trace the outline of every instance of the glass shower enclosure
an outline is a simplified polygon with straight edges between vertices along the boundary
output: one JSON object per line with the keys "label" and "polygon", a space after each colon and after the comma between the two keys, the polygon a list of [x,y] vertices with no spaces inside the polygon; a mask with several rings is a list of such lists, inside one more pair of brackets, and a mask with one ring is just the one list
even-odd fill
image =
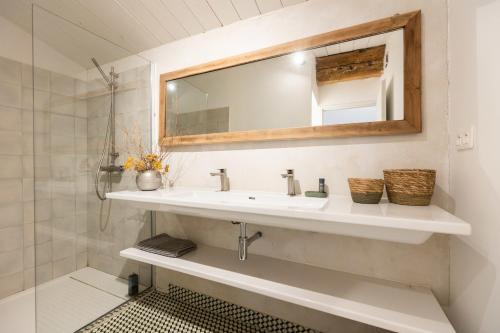
{"label": "glass shower enclosure", "polygon": [[33,187],[35,242],[36,332],[74,332],[127,300],[127,277],[137,273],[142,289],[152,286],[152,266],[120,258],[120,251],[152,236],[152,214],[105,198],[105,192],[136,188],[134,175],[123,171],[122,167],[128,154],[133,153],[138,141],[146,148],[151,147],[151,66],[150,62],[34,4],[33,9],[33,75],[32,102],[32,120],[33,124],[28,143],[32,144],[34,176],[29,186]]}

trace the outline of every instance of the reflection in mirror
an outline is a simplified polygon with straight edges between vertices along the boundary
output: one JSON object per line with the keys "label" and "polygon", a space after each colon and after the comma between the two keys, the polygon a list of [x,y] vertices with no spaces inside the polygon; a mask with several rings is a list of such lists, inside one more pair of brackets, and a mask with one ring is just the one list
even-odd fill
{"label": "reflection in mirror", "polygon": [[404,51],[403,28],[395,31],[281,56],[168,81],[166,85],[166,124],[168,135],[188,135],[332,125],[404,119]]}

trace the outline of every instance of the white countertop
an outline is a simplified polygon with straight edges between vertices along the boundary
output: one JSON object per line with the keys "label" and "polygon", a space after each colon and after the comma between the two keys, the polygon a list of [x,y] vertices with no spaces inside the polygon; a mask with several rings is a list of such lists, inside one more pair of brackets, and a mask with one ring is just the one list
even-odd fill
{"label": "white countertop", "polygon": [[[424,243],[433,233],[460,235],[469,235],[471,231],[470,224],[434,205],[417,207],[383,203],[373,205],[353,203],[350,197],[342,196],[330,196],[324,207],[317,209],[308,209],[307,205],[301,206],[303,200],[323,200],[303,197],[290,198],[283,194],[270,193],[255,191],[234,191],[221,193],[220,198],[231,196],[236,198],[252,196],[256,198],[270,196],[279,201],[290,200],[288,205],[261,204],[254,200],[245,201],[239,200],[213,200],[219,196],[216,191],[210,189],[177,188],[169,190],[143,191],[124,191],[108,193],[107,198],[127,201],[134,205],[150,210],[170,212],[177,214],[188,215],[274,226],[284,228],[321,232],[416,244]],[[183,195],[195,192],[203,195]],[[208,201],[205,196],[210,197]]]}

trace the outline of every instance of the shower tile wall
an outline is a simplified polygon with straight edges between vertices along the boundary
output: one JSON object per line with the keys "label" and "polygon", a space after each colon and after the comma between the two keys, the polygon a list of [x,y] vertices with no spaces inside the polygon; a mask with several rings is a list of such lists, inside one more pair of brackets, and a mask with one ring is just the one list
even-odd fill
{"label": "shower tile wall", "polygon": [[189,135],[215,133],[228,132],[229,128],[230,111],[229,107],[223,107],[221,108],[211,109],[177,114],[176,117],[168,117],[167,122],[169,127],[168,131],[177,135]]}
{"label": "shower tile wall", "polygon": [[38,68],[35,72],[34,121],[34,141],[35,209],[34,213],[35,229],[35,244],[36,284],[43,283],[86,266],[85,228],[86,212],[86,182],[80,181],[87,178],[88,169],[86,158],[86,132],[80,129],[86,127],[86,119],[85,82],[55,73],[50,73]]}
{"label": "shower tile wall", "polygon": [[35,110],[33,112],[32,67],[15,61],[0,57],[0,266],[0,298],[31,287],[35,285],[35,264],[37,269],[36,281],[42,283],[86,265],[86,245],[78,243],[86,233],[86,182],[76,181],[86,177],[86,102],[77,98],[78,93],[84,94],[85,84],[77,80],[40,69],[35,69]]}
{"label": "shower tile wall", "polygon": [[[27,232],[26,241],[23,233],[33,227],[28,218],[26,225],[23,216],[24,205],[23,182],[24,178],[28,184],[31,176],[29,166],[26,171],[22,168],[24,159],[29,163],[31,156],[30,149],[24,150],[23,131],[22,88],[22,68],[20,64],[0,57],[0,298],[22,290],[27,285],[31,283],[29,276],[24,282],[24,268],[23,264],[24,248],[33,244],[32,233]],[[26,250],[28,264],[32,263],[32,255]],[[29,200],[29,190],[25,197]],[[25,207],[29,212],[29,203]]]}
{"label": "shower tile wall", "polygon": [[[119,257],[119,251],[134,244],[139,240],[150,236],[150,213],[108,201],[103,204],[97,200],[94,192],[93,179],[97,155],[101,148],[109,109],[109,94],[95,96],[96,91],[106,92],[101,80],[86,82],[37,68],[35,72],[35,107],[33,112],[32,67],[9,59],[0,57],[0,298],[4,297],[34,286],[36,265],[36,284],[42,283],[87,266],[118,276],[126,277],[132,272],[139,272],[142,284],[150,285],[150,266],[127,261]],[[150,78],[149,66],[121,73],[119,80],[121,89],[116,96],[117,148],[121,155],[118,161],[121,165],[126,157],[123,128],[140,127],[143,141],[148,147],[150,128]],[[134,175],[126,173],[121,177],[113,179],[113,190],[135,188]]]}
{"label": "shower tile wall", "polygon": [[[129,274],[134,272],[139,274],[141,284],[150,285],[151,273],[150,266],[124,259],[119,256],[119,251],[135,244],[140,240],[151,237],[151,214],[143,210],[130,207],[123,203],[107,200],[103,202],[99,201],[94,191],[94,171],[97,166],[98,157],[102,150],[109,112],[110,104],[110,96],[102,78],[88,82],[88,92],[89,96],[87,100],[88,120],[88,131],[87,144],[92,176],[88,178],[88,266],[116,276],[127,278]],[[131,131],[138,128],[145,147],[150,147],[150,114],[151,106],[150,83],[150,65],[120,73],[118,81],[119,88],[116,97],[116,148],[120,155],[116,163],[122,164],[127,157],[128,146],[126,143],[124,129]],[[113,176],[113,191],[128,189],[136,189],[135,180],[135,174],[127,172],[119,176]],[[105,175],[101,180],[105,182]]]}

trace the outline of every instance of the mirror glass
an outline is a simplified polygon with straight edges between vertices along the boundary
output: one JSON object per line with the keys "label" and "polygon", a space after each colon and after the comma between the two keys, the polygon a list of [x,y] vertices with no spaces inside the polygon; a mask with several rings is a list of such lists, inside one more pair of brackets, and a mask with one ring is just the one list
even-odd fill
{"label": "mirror glass", "polygon": [[167,135],[172,136],[289,128],[357,123],[404,119],[404,50],[403,29],[386,33],[312,49],[168,81],[165,86],[166,92],[166,115]]}

